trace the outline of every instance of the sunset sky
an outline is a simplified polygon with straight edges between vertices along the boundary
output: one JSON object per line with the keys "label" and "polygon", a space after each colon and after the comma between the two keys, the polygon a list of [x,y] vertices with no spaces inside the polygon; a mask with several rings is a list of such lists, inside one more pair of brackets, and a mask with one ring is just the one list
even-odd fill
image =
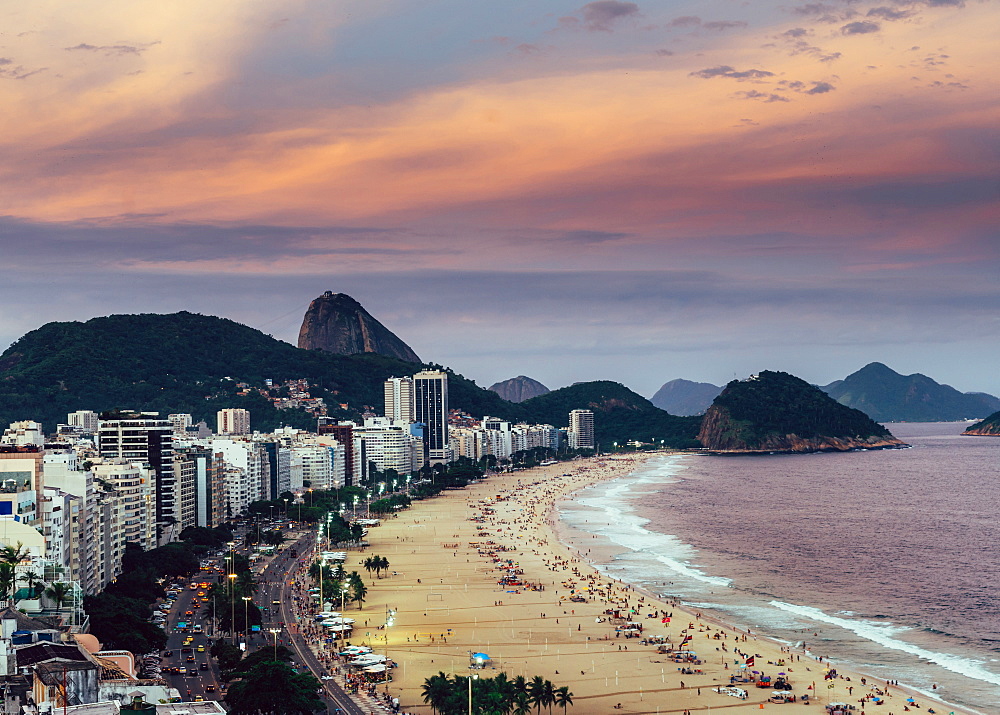
{"label": "sunset sky", "polygon": [[646,395],[676,377],[719,384],[765,369],[784,370],[823,385],[878,360],[903,373],[921,372],[964,391],[1000,392],[1000,57],[998,4],[989,0],[651,1],[286,0],[256,1],[33,0],[7,9],[0,39],[0,173],[0,349],[43,323],[117,313],[189,311],[228,317],[293,343],[307,303],[325,290],[349,293],[428,361],[446,364],[484,385],[522,373],[555,388],[580,380],[615,379]]}

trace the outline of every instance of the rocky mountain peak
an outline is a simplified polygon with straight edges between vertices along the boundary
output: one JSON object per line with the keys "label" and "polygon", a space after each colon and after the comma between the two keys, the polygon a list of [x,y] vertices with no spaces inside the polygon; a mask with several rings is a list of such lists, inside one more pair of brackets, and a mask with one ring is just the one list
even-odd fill
{"label": "rocky mountain peak", "polygon": [[306,312],[299,333],[298,348],[324,351],[337,354],[377,353],[412,362],[420,362],[419,358],[411,348],[364,309],[360,303],[348,295],[328,291],[311,302]]}

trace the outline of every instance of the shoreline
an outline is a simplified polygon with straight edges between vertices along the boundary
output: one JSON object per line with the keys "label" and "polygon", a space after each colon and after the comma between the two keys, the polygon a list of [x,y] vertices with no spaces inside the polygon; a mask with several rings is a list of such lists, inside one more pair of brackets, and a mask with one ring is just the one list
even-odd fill
{"label": "shoreline", "polygon": [[[424,680],[438,673],[466,675],[469,652],[485,651],[493,658],[484,678],[506,671],[509,677],[539,675],[574,692],[574,712],[585,714],[619,709],[629,713],[685,713],[724,707],[739,713],[779,706],[767,701],[773,690],[736,683],[747,691],[746,700],[711,691],[727,685],[747,656],[754,656],[754,668],[771,676],[787,673],[798,701],[780,704],[788,713],[825,712],[818,704],[834,701],[853,703],[860,714],[860,697],[881,691],[889,707],[867,704],[869,712],[902,715],[907,696],[938,712],[975,713],[918,692],[893,685],[861,673],[840,671],[838,679],[824,680],[824,661],[784,643],[745,630],[600,571],[578,547],[564,542],[566,524],[558,519],[558,504],[592,484],[624,477],[640,468],[652,455],[628,455],[574,461],[493,477],[466,488],[417,503],[370,531],[368,553],[388,556],[393,576],[368,580],[369,598],[360,612],[348,607],[346,614],[359,620],[352,642],[366,642],[398,663],[393,682],[378,689],[399,698],[402,712],[430,713],[419,693]],[[679,664],[639,640],[654,634],[698,653],[698,666]],[[621,638],[604,611],[624,607],[643,628],[638,638]],[[497,583],[509,558],[530,587],[504,587]],[[395,610],[394,627],[380,630],[387,609]],[[348,571],[364,559],[355,553],[349,557]],[[628,548],[599,547],[603,552],[624,553]],[[670,613],[670,623],[662,623],[660,615]],[[585,602],[569,602],[571,593]],[[801,703],[807,693],[814,704]]]}

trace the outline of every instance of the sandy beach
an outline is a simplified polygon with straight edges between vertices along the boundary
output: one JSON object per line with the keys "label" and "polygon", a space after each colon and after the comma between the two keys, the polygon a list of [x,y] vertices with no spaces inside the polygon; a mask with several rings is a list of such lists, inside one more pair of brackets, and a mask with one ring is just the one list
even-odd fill
{"label": "sandy beach", "polygon": [[[626,475],[642,462],[643,456],[586,459],[501,476],[421,502],[369,531],[367,551],[350,553],[346,567],[366,574],[360,563],[371,554],[387,557],[391,566],[381,579],[365,576],[370,591],[361,611],[350,605],[344,613],[358,620],[351,643],[365,643],[399,663],[387,688],[406,713],[431,713],[420,694],[425,679],[438,673],[468,675],[471,653],[487,653],[492,660],[478,674],[488,678],[505,671],[508,676],[542,677],[572,690],[574,713],[681,713],[722,709],[735,713],[774,709],[789,713],[821,713],[829,702],[853,703],[856,712],[900,715],[905,712],[971,713],[873,678],[837,669],[837,677],[827,678],[828,665],[809,654],[707,618],[602,575],[555,538],[553,504],[589,484]],[[785,674],[796,702],[771,703],[774,688],[734,682],[747,696],[714,692],[736,676],[754,672],[776,679]],[[682,663],[660,649],[695,653]],[[394,611],[392,626],[384,627],[389,610]],[[665,645],[641,644],[652,639],[663,640]],[[631,622],[634,637],[625,637]],[[882,698],[879,705],[866,696]]]}

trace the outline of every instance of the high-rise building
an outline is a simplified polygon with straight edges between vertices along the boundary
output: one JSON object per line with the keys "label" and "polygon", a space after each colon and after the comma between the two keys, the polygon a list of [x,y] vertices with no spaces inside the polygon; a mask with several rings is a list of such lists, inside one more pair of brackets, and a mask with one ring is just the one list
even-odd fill
{"label": "high-rise building", "polygon": [[217,416],[217,433],[221,435],[244,435],[250,433],[250,414],[248,410],[239,408],[229,408],[218,411]]}
{"label": "high-rise building", "polygon": [[590,410],[576,409],[569,412],[569,423],[570,447],[578,449],[594,449],[595,445],[594,432],[594,413]]}
{"label": "high-rise building", "polygon": [[390,377],[384,384],[385,406],[384,416],[393,421],[400,421],[411,422],[415,421],[414,396],[414,379],[409,377]]}
{"label": "high-rise building", "polygon": [[84,433],[91,434],[96,434],[99,423],[99,418],[97,412],[86,410],[80,410],[69,414],[68,415],[67,421],[70,426],[79,427]]}
{"label": "high-rise building", "polygon": [[154,470],[156,480],[155,489],[155,523],[162,524],[166,516],[174,514],[178,496],[174,488],[177,482],[173,478],[173,426],[168,420],[160,418],[156,411],[136,414],[123,414],[114,419],[100,421],[98,434],[100,455],[107,459],[120,459],[143,464]]}
{"label": "high-rise building", "polygon": [[448,374],[437,370],[424,370],[413,376],[414,408],[414,421],[424,424],[425,460],[430,464],[451,462],[448,435]]}
{"label": "high-rise building", "polygon": [[[360,475],[357,468],[359,461],[356,457],[356,449],[354,431],[356,425],[351,422],[344,422],[334,423],[328,419],[323,423],[322,418],[318,428],[318,435],[331,435],[344,448],[344,480],[346,486],[357,485],[360,481]],[[388,395],[388,380],[386,386]]]}

